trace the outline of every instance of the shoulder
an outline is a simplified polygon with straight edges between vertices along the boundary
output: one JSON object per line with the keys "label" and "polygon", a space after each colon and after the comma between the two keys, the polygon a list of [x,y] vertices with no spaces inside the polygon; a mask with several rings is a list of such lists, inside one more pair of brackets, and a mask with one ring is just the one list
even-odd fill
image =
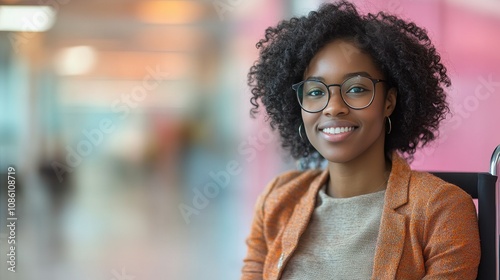
{"label": "shoulder", "polygon": [[260,195],[256,205],[258,213],[263,222],[264,234],[267,240],[270,242],[275,239],[281,230],[288,225],[293,213],[300,205],[304,206],[314,203],[315,193],[319,186],[325,183],[327,178],[328,172],[323,170],[308,170],[306,171],[292,171],[286,172],[278,176],[271,181]]}
{"label": "shoulder", "polygon": [[308,190],[308,186],[324,172],[323,170],[315,169],[303,171],[294,170],[288,171],[281,174],[276,177],[269,183],[261,194],[260,197],[262,201],[262,207],[271,206],[276,203],[296,200],[301,198]]}
{"label": "shoulder", "polygon": [[411,171],[409,186],[410,192],[410,197],[421,197],[429,199],[438,197],[444,200],[472,200],[471,196],[459,187],[443,180],[440,178],[430,173],[421,171]]}
{"label": "shoulder", "polygon": [[456,185],[449,183],[427,172],[413,171],[411,173],[408,189],[408,210],[415,216],[428,221],[433,220],[446,220],[451,221],[455,219],[469,219],[474,220],[476,217],[476,209],[472,197],[466,192]]}
{"label": "shoulder", "polygon": [[409,202],[410,204],[419,203],[427,203],[434,199],[439,198],[445,201],[456,200],[464,200],[472,202],[472,197],[460,188],[441,179],[427,172],[423,171],[412,170],[406,161],[395,152],[393,155],[393,169],[391,173],[390,181],[393,185],[389,184],[392,191],[390,191],[392,199],[395,199],[394,206],[399,206]]}

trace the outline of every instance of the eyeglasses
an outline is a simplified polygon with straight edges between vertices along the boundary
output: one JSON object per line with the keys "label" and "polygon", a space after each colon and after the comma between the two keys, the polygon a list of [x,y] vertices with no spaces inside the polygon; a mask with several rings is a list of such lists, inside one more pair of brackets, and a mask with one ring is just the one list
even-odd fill
{"label": "eyeglasses", "polygon": [[328,89],[333,86],[339,86],[341,97],[344,103],[349,107],[357,110],[367,108],[373,102],[375,94],[375,84],[381,82],[387,82],[386,80],[378,79],[374,79],[364,76],[358,75],[349,78],[342,82],[342,84],[334,84],[328,85],[318,80],[306,80],[293,85],[292,87],[296,92],[299,103],[302,109],[308,112],[313,113],[319,112],[325,109],[329,102],[331,94]]}

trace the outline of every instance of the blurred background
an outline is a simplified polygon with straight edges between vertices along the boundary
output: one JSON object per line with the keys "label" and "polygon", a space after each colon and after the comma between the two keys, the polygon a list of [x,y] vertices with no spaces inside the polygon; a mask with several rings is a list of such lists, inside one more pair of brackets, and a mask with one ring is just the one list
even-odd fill
{"label": "blurred background", "polygon": [[[205,0],[191,1],[102,0],[0,0],[0,188],[0,276],[1,280],[20,279],[81,280],[238,279],[246,249],[244,241],[249,232],[255,200],[268,182],[279,173],[296,167],[296,163],[280,149],[277,135],[268,128],[264,115],[254,119],[249,118],[250,94],[245,75],[257,57],[256,42],[263,37],[265,28],[291,16],[304,15],[324,1]],[[388,11],[409,19],[428,30],[449,71],[453,84],[449,92],[453,114],[442,127],[440,140],[418,153],[412,167],[423,170],[488,171],[492,151],[500,142],[500,51],[500,2],[493,0],[375,0],[354,1],[362,12]],[[9,166],[16,168],[16,273],[8,271],[8,246],[6,173]]]}

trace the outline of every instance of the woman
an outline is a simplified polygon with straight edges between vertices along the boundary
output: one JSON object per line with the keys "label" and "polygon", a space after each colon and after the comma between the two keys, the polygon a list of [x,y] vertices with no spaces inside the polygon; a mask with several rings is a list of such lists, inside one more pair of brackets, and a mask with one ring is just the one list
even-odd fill
{"label": "woman", "polygon": [[258,199],[250,235],[247,240],[248,252],[244,262],[242,279],[475,279],[480,257],[480,248],[476,212],[471,198],[462,190],[427,173],[412,171],[408,164],[417,149],[435,139],[440,122],[449,111],[443,87],[451,86],[449,77],[424,29],[386,13],[360,15],[352,4],[345,2],[324,5],[306,17],[294,18],[267,29],[265,38],[258,43],[260,58],[249,72],[249,84],[252,89],[253,115],[262,103],[269,117],[271,127],[279,129],[283,146],[297,159],[306,158],[306,168],[324,159],[328,166],[323,170],[292,171],[279,176],[270,183]]}

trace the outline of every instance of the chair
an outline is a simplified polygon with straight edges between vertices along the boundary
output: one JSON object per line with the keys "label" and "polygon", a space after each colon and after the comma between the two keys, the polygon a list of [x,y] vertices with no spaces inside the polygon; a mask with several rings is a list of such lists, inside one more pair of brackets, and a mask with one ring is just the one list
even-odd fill
{"label": "chair", "polygon": [[482,172],[429,172],[440,178],[461,188],[478,200],[478,220],[481,245],[481,257],[477,279],[486,280],[490,280],[499,279],[499,268],[500,264],[499,245],[499,235],[497,231],[497,212],[498,214],[497,202],[498,196],[496,184],[497,180],[498,163],[500,158],[500,144],[493,153],[490,163],[490,173]]}

